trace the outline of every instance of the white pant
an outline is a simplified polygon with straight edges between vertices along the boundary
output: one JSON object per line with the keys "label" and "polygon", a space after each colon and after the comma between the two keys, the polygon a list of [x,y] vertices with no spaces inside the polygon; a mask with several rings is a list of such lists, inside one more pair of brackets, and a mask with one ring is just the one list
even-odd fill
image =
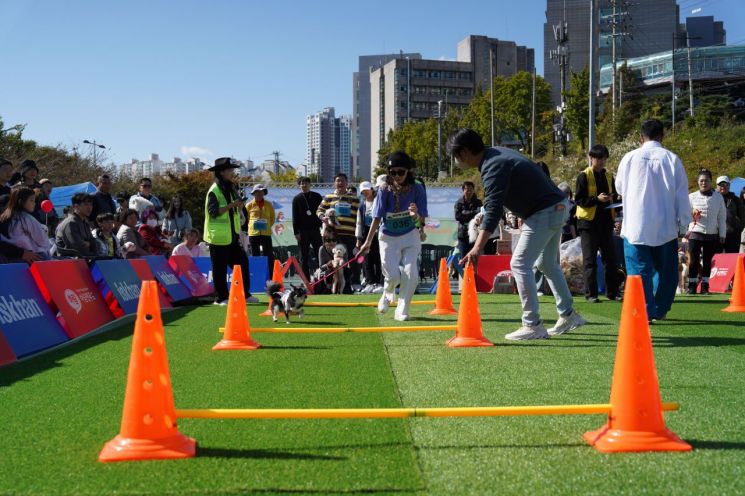
{"label": "white pant", "polygon": [[398,306],[396,311],[400,314],[408,315],[411,300],[418,283],[418,257],[421,251],[421,240],[419,231],[415,229],[403,236],[395,236],[387,235],[381,232],[379,236],[380,253],[383,273],[385,278],[384,295],[391,303],[395,298],[394,288],[400,284]]}

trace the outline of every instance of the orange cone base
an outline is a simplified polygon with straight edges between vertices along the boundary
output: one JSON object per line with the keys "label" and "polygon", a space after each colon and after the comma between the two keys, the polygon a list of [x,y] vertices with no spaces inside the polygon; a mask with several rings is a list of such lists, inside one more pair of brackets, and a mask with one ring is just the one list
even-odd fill
{"label": "orange cone base", "polygon": [[432,315],[450,315],[457,314],[457,312],[454,308],[450,307],[451,308],[436,308],[430,311],[429,314]]}
{"label": "orange cone base", "polygon": [[724,312],[745,312],[745,305],[740,305],[730,304],[729,306],[721,310]]}
{"label": "orange cone base", "polygon": [[607,425],[598,430],[586,432],[584,436],[585,441],[603,453],[626,452],[669,451],[691,451],[692,447],[668,429],[656,432],[640,431],[626,431],[618,429],[610,429]]}
{"label": "orange cone base", "polygon": [[447,341],[446,344],[449,347],[475,347],[494,346],[494,344],[483,336],[478,338],[474,337],[460,337],[456,336]]}
{"label": "orange cone base", "polygon": [[145,439],[124,438],[119,435],[104,445],[99,457],[99,462],[131,461],[161,459],[190,458],[195,456],[196,444],[195,440],[180,433],[168,438],[151,440]]}
{"label": "orange cone base", "polygon": [[218,350],[255,350],[260,348],[261,346],[259,343],[249,338],[248,340],[234,340],[224,339],[217,343],[212,349],[213,351]]}

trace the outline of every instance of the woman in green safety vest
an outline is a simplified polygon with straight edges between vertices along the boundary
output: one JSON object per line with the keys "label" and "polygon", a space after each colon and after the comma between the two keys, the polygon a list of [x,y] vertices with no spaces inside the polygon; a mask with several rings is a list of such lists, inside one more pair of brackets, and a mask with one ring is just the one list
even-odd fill
{"label": "woman in green safety vest", "polygon": [[227,269],[229,265],[241,264],[244,289],[246,297],[246,301],[254,303],[259,301],[249,293],[250,283],[248,261],[246,254],[239,242],[239,237],[241,222],[241,212],[245,202],[238,190],[237,185],[233,182],[235,171],[239,166],[228,157],[223,157],[216,160],[213,167],[207,169],[214,172],[215,179],[206,196],[205,207],[204,240],[210,245],[210,256],[212,264],[213,281],[216,293],[215,304],[220,305],[226,305],[228,301]]}

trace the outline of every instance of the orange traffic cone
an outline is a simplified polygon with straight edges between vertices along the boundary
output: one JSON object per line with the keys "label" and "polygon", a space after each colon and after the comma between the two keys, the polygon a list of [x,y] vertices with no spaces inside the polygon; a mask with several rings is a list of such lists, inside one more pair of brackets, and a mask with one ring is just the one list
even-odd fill
{"label": "orange traffic cone", "polygon": [[733,288],[730,300],[730,305],[722,310],[725,312],[745,312],[745,256],[738,256],[733,284]]}
{"label": "orange traffic cone", "polygon": [[463,288],[461,293],[457,323],[456,336],[447,341],[447,346],[452,347],[462,347],[493,346],[493,343],[484,337],[482,330],[482,325],[476,291],[475,279],[473,267],[470,263],[466,265],[463,281]]}
{"label": "orange traffic cone", "polygon": [[453,306],[446,261],[446,258],[441,258],[436,293],[435,308],[430,313],[430,315],[451,315],[457,313]]}
{"label": "orange traffic cone", "polygon": [[196,441],[180,433],[177,427],[175,409],[159,302],[158,287],[156,281],[143,281],[137,312],[120,432],[114,439],[106,443],[99,456],[101,462],[195,457]]}
{"label": "orange traffic cone", "polygon": [[690,451],[692,447],[666,428],[661,407],[661,400],[646,310],[641,275],[627,276],[626,288],[622,310],[610,400],[612,409],[609,415],[607,424],[598,430],[585,433],[584,437],[587,442],[602,452],[677,451]]}
{"label": "orange traffic cone", "polygon": [[260,344],[250,338],[250,327],[246,308],[245,295],[242,277],[242,273],[240,265],[235,265],[233,271],[225,324],[224,329],[224,338],[211,349],[216,350],[254,350],[259,348]]}
{"label": "orange traffic cone", "polygon": [[[280,291],[284,290],[282,271],[282,268],[279,260],[275,259],[273,269],[272,280],[280,284]],[[267,310],[259,314],[259,316],[272,316],[272,302],[271,298],[269,298]]]}

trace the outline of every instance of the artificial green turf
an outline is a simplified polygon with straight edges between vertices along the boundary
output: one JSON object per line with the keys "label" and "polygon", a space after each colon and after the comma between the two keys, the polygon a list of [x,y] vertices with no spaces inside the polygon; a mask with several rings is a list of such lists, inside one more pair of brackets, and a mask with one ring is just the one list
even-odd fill
{"label": "artificial green turf", "polygon": [[[601,454],[584,444],[582,434],[605,423],[602,415],[501,418],[428,418],[373,420],[180,420],[180,431],[199,440],[198,458],[188,460],[103,464],[95,461],[100,447],[118,431],[131,338],[131,324],[41,357],[0,370],[0,494],[212,494],[257,491],[268,493],[331,493],[362,492],[440,494],[601,494],[745,494],[745,423],[742,416],[745,364],[745,320],[742,314],[724,314],[725,297],[678,298],[668,319],[651,327],[663,400],[681,402],[681,411],[665,414],[668,427],[695,446],[693,453]],[[179,309],[163,316],[177,408],[418,407],[601,403],[608,402],[620,304],[610,302],[594,305],[577,302],[577,308],[591,324],[564,336],[540,342],[512,343],[502,337],[519,326],[519,304],[515,296],[479,295],[486,335],[498,345],[490,348],[450,349],[443,345],[452,332],[361,334],[253,334],[265,349],[251,352],[211,352],[225,310],[214,307]],[[391,315],[376,316],[373,308],[308,308],[306,320],[292,325],[348,326],[395,325]],[[455,321],[455,317],[428,317],[428,306],[413,307],[413,325]],[[551,298],[543,297],[542,310],[548,323],[556,319]],[[263,308],[250,307],[252,326],[266,326],[270,320],[256,316]]]}

